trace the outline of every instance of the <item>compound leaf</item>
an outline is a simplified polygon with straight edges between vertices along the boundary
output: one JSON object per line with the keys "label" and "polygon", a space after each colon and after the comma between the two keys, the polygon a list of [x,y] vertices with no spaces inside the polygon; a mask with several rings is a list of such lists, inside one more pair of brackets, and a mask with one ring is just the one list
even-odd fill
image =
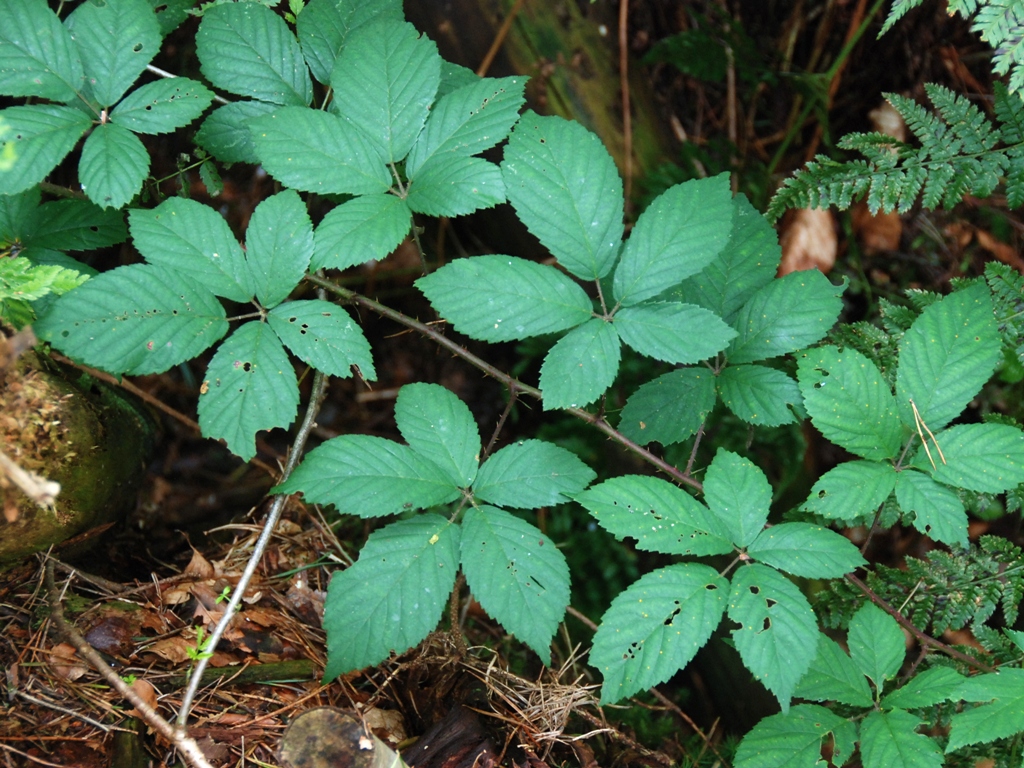
{"label": "compound leaf", "polygon": [[287,481],[276,487],[274,492],[287,493],[302,492],[308,502],[334,505],[341,512],[370,518],[448,503],[459,497],[460,491],[437,464],[425,458],[408,446],[378,437],[361,435],[343,435],[326,442],[309,452]]}
{"label": "compound leaf", "polygon": [[807,672],[798,684],[794,692],[795,697],[817,701],[835,701],[852,706],[863,707],[870,707],[873,703],[870,689],[864,676],[853,663],[849,656],[831,638],[820,634],[817,647],[817,653]]}
{"label": "compound leaf", "polygon": [[470,589],[485,611],[536,652],[544,664],[550,664],[550,642],[563,617],[570,598],[570,578],[568,566],[563,555],[549,538],[534,526],[501,509],[485,505],[468,509],[463,520],[461,548],[461,563]]}
{"label": "compound leaf", "polygon": [[357,366],[363,378],[372,382],[376,377],[369,342],[346,310],[329,302],[318,300],[302,300],[281,303],[267,314],[268,323],[289,350],[310,366],[331,376],[346,378],[352,375],[352,366]]}
{"label": "compound leaf", "polygon": [[660,360],[675,363],[694,363],[712,356],[726,347],[728,343],[735,335],[735,331],[716,315],[701,307],[673,302],[650,302],[643,304],[621,308],[614,316],[614,326],[623,342],[641,353]]}
{"label": "compound leaf", "polygon": [[637,539],[637,549],[668,554],[697,555],[725,554],[733,551],[733,547],[725,537],[721,524],[709,510],[680,488],[659,478],[647,476],[627,475],[603,482],[579,494],[575,500],[590,512],[600,525],[619,539],[627,537]]}
{"label": "compound leaf", "polygon": [[212,208],[195,201],[172,196],[152,210],[136,209],[129,213],[130,228],[135,246],[150,263],[186,273],[200,282],[215,294],[239,302],[249,302],[256,291],[243,251],[224,218]]}
{"label": "compound leaf", "polygon": [[249,128],[249,121],[253,118],[269,114],[278,107],[274,104],[258,101],[240,101],[218,107],[204,120],[195,136],[196,143],[220,161],[227,163],[243,162],[254,164],[259,163],[252,133]]}
{"label": "compound leaf", "polygon": [[748,555],[758,561],[797,576],[808,578],[837,578],[858,568],[866,562],[857,549],[848,539],[834,531],[807,523],[794,522],[780,524],[764,529],[747,548]]}
{"label": "compound leaf", "polygon": [[655,199],[638,219],[624,247],[614,275],[613,287],[615,299],[624,306],[630,306],[655,296],[705,268],[721,251],[729,239],[734,212],[728,173],[711,178],[688,181],[670,188]]}
{"label": "compound leaf", "polygon": [[886,681],[893,678],[898,672],[906,654],[904,635],[895,619],[890,616],[872,603],[865,603],[850,620],[848,638],[848,645],[851,657],[863,675],[871,679],[880,691]]}
{"label": "compound leaf", "polygon": [[479,157],[468,157],[452,154],[434,156],[418,170],[416,176],[410,180],[406,202],[413,211],[432,216],[444,216],[453,217],[468,214],[480,209],[490,208],[505,201],[505,187],[500,167]]}
{"label": "compound leaf", "polygon": [[571,331],[558,341],[547,354],[541,368],[540,387],[543,393],[543,409],[548,410],[559,408],[583,406],[597,399],[613,382],[618,370],[621,352],[619,337],[611,324],[597,318],[592,318]]}
{"label": "compound leaf", "polygon": [[942,754],[934,740],[914,730],[923,723],[919,718],[903,710],[896,709],[889,711],[871,711],[860,727],[860,749],[864,768],[940,768],[943,764]]}
{"label": "compound leaf", "polygon": [[467,405],[447,388],[435,384],[416,383],[402,386],[395,407],[395,418],[399,431],[411,448],[443,469],[451,483],[461,488],[469,488],[476,476],[482,446],[477,425]]}
{"label": "compound leaf", "polygon": [[906,513],[914,513],[915,517],[913,523],[916,528],[933,539],[951,545],[968,546],[968,520],[963,504],[957,495],[947,488],[940,485],[924,474],[909,469],[900,473],[895,485],[896,499],[901,510]]}
{"label": "compound leaf", "polygon": [[623,231],[622,213],[623,203],[622,182],[612,158],[597,136],[579,124],[556,117],[542,117],[528,110],[515,127],[505,148],[502,166],[508,199],[525,225],[569,272],[587,281],[605,276],[611,269],[619,250]]}
{"label": "compound leaf", "polygon": [[767,426],[772,427],[797,421],[791,407],[802,407],[802,397],[796,381],[781,371],[758,365],[731,365],[723,369],[716,380],[718,391],[724,404],[740,419],[755,426]]}
{"label": "compound leaf", "polygon": [[574,454],[564,448],[539,440],[524,440],[504,447],[489,457],[480,469],[473,487],[474,496],[490,503],[507,507],[528,509],[565,503],[583,491],[597,475]]}
{"label": "compound leaf", "polygon": [[738,748],[734,764],[736,768],[817,768],[822,765],[822,739],[849,726],[848,721],[823,707],[815,705],[801,704],[790,709],[788,713],[773,715],[762,720],[744,737]]}
{"label": "compound leaf", "polygon": [[92,250],[123,242],[127,235],[123,212],[115,210],[105,210],[89,201],[77,199],[66,199],[47,202],[27,215],[30,219],[29,229],[25,232],[24,239],[26,247],[54,249],[64,251]]}
{"label": "compound leaf", "polygon": [[0,111],[0,174],[0,194],[11,195],[24,191],[42,181],[50,172],[71,150],[80,138],[92,125],[90,116],[78,109],[65,106],[43,104],[8,108]]}
{"label": "compound leaf", "polygon": [[249,122],[257,156],[268,172],[285,185],[295,189],[323,194],[342,193],[357,195],[387,192],[392,180],[383,161],[370,143],[357,128],[332,114],[299,107],[285,107]]}
{"label": "compound leaf", "polygon": [[887,708],[914,709],[930,707],[950,699],[965,679],[960,673],[949,667],[933,667],[913,676],[901,687],[882,698],[882,707]]}
{"label": "compound leaf", "polygon": [[256,321],[241,325],[221,344],[208,366],[197,410],[203,435],[224,440],[231,451],[247,461],[256,454],[255,433],[261,430],[288,426],[294,420],[299,400],[299,393],[294,370],[281,341],[267,324]]}
{"label": "compound leaf", "polygon": [[434,42],[423,36],[408,22],[385,18],[362,26],[351,34],[335,63],[330,79],[335,101],[344,111],[344,118],[359,128],[387,162],[398,162],[406,156],[423,127],[439,84],[441,59]]}
{"label": "compound leaf", "polygon": [[324,672],[324,682],[332,680],[340,674],[382,662],[393,651],[401,653],[422,641],[437,625],[455,582],[459,562],[460,528],[437,514],[422,514],[389,525],[371,534],[356,563],[332,577],[328,590],[323,624],[327,634],[328,662]]}
{"label": "compound leaf", "polygon": [[117,103],[158,52],[162,39],[159,22],[149,2],[145,0],[88,0],[77,7],[66,19],[65,24],[75,42],[92,95],[101,107],[108,107]]}
{"label": "compound leaf", "polygon": [[253,212],[246,232],[247,262],[255,284],[256,295],[265,309],[275,306],[287,297],[306,273],[314,249],[313,228],[304,203],[294,190],[286,190],[262,201]]}
{"label": "compound leaf", "polygon": [[[588,321],[592,315],[592,302],[579,285],[553,267],[510,256],[486,255],[455,260],[417,281],[416,286],[423,292],[439,314],[451,322],[458,331],[476,339],[493,342],[514,340],[569,329]],[[467,286],[473,286],[474,291],[466,291]]]}
{"label": "compound leaf", "polygon": [[814,614],[804,595],[791,581],[774,569],[761,564],[753,564],[740,568],[733,578],[728,617],[742,625],[731,633],[746,668],[777,697],[784,713],[788,711],[790,700],[797,683],[809,667],[816,654],[816,645],[820,635]]}
{"label": "compound leaf", "polygon": [[897,482],[897,474],[893,466],[886,462],[858,460],[843,463],[822,475],[814,485],[807,500],[802,508],[829,519],[851,521],[864,515],[873,514],[892,492]]}
{"label": "compound leaf", "polygon": [[1001,424],[1000,423],[956,425],[936,435],[935,440],[942,452],[940,457],[933,444],[931,452],[935,465],[934,471],[924,450],[919,450],[914,460],[914,466],[931,472],[933,478],[939,482],[984,493],[1000,493],[1024,482],[1024,433],[1018,428]]}
{"label": "compound leaf", "polygon": [[947,754],[964,746],[1005,738],[1024,731],[1024,670],[1013,668],[1004,668],[999,673],[979,675],[965,680],[955,691],[952,698],[981,703],[981,705],[954,715],[952,719],[949,741],[946,748]]}
{"label": "compound leaf", "polygon": [[781,252],[776,231],[741,193],[732,200],[734,211],[731,231],[728,242],[702,271],[687,280],[668,294],[674,299],[703,306],[731,322],[734,315],[757,290],[769,284],[774,277],[781,258]]}
{"label": "compound leaf", "polygon": [[727,532],[732,543],[739,547],[746,547],[757,538],[766,523],[772,498],[772,490],[763,472],[749,460],[724,449],[719,449],[707,470],[704,485],[705,502],[718,519],[723,530]]}
{"label": "compound leaf", "polygon": [[82,63],[68,30],[63,26],[44,0],[10,0],[5,6],[7,11],[3,25],[0,29],[0,90],[3,95],[15,97],[34,97],[62,102],[71,102],[82,85],[83,73]]}
{"label": "compound leaf", "polygon": [[186,275],[152,265],[130,265],[105,272],[59,298],[33,327],[37,335],[74,359],[109,372],[139,375],[162,372],[201,353],[227,332],[228,326],[223,307],[209,291]]}
{"label": "compound leaf", "polygon": [[667,566],[642,577],[615,598],[601,620],[589,658],[590,665],[599,669],[603,676],[601,703],[612,703],[666,681],[687,664],[707,641],[719,623],[725,607],[728,582],[706,565],[687,563]]}
{"label": "compound leaf", "polygon": [[731,322],[738,332],[727,352],[729,362],[733,364],[756,362],[789,353],[820,340],[834,324],[842,307],[840,296],[844,288],[835,286],[818,270],[809,270],[791,273],[756,290]]}
{"label": "compound leaf", "polygon": [[678,369],[662,375],[643,385],[631,395],[622,411],[618,429],[630,439],[642,445],[657,441],[664,445],[681,442],[696,432],[716,404],[714,375],[704,368],[695,367]]}
{"label": "compound leaf", "polygon": [[328,212],[315,230],[315,246],[310,266],[312,270],[327,268],[343,269],[373,260],[381,260],[397,248],[409,232],[411,224],[411,212],[404,200],[392,194],[367,194],[345,202]]}
{"label": "compound leaf", "polygon": [[110,121],[137,133],[152,134],[167,133],[184,126],[200,116],[212,102],[214,94],[199,82],[185,77],[177,77],[153,82],[136,89],[117,105],[110,115]]}
{"label": "compound leaf", "polygon": [[502,78],[480,78],[441,97],[431,109],[425,125],[406,159],[405,167],[408,178],[417,178],[417,172],[432,158],[448,154],[469,156],[477,154],[496,145],[507,136],[518,117],[519,110],[523,103],[526,78],[518,76]]}
{"label": "compound leaf", "polygon": [[798,379],[805,407],[815,426],[826,438],[849,451],[866,459],[879,460],[895,458],[901,447],[904,432],[897,415],[895,400],[885,380],[871,361],[850,346],[842,351],[832,345],[806,351],[798,360]]}
{"label": "compound leaf", "polygon": [[401,0],[311,0],[297,17],[296,30],[301,49],[313,75],[321,83],[328,84],[337,58],[352,31],[369,22],[380,19],[390,19],[399,21],[403,19]]}
{"label": "compound leaf", "polygon": [[202,73],[213,85],[240,96],[286,106],[306,106],[312,101],[312,84],[297,41],[282,18],[261,3],[230,3],[213,6],[206,11],[195,37],[196,49]]}
{"label": "compound leaf", "polygon": [[896,388],[900,417],[908,427],[917,430],[914,407],[920,420],[935,433],[958,416],[990,377],[1000,356],[1001,344],[988,289],[982,281],[972,286],[945,297],[925,309],[901,338]]}
{"label": "compound leaf", "polygon": [[149,171],[149,155],[139,138],[123,127],[110,123],[106,123],[95,128],[83,145],[79,163],[79,179],[82,189],[94,203],[102,207],[122,208],[138,194]]}

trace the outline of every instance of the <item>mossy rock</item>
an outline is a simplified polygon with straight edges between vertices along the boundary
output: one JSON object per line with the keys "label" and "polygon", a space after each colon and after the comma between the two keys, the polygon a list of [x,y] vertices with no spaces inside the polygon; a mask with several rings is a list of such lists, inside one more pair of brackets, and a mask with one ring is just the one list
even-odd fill
{"label": "mossy rock", "polygon": [[60,483],[61,489],[52,508],[40,507],[4,477],[0,482],[0,500],[3,504],[3,514],[0,518],[0,565],[8,564],[121,518],[133,509],[153,445],[156,426],[143,405],[130,395],[71,369],[60,368],[31,353],[21,357],[15,369],[8,372],[0,390],[0,449],[23,469]]}

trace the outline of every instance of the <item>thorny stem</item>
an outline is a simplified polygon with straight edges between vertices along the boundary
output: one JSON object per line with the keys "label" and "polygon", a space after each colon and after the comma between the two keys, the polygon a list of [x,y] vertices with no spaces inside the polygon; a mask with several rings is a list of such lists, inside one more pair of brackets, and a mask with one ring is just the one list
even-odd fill
{"label": "thorny stem", "polygon": [[104,661],[100,655],[64,617],[62,602],[55,584],[54,573],[54,560],[48,556],[45,567],[45,580],[51,612],[50,617],[60,632],[75,648],[77,653],[92,665],[111,686],[132,703],[143,719],[176,747],[190,764],[196,768],[212,768],[196,742],[181,729],[176,729],[154,709]]}
{"label": "thorny stem", "polygon": [[690,476],[702,438],[704,434],[705,422],[701,422],[697,432],[692,450],[685,469],[684,471],[685,475]]}
{"label": "thorny stem", "polygon": [[[429,326],[367,297],[344,288],[316,275],[307,274],[305,279],[312,284],[322,288],[349,302],[356,304],[418,332],[503,384],[535,399],[542,400],[542,393],[536,388],[526,384],[493,366]],[[562,410],[593,426],[623,446],[668,475],[677,482],[688,485],[698,491],[702,490],[701,483],[625,436],[601,417],[580,408],[571,407]]]}
{"label": "thorny stem", "polygon": [[[288,498],[290,494],[277,494],[273,501],[256,544],[222,617],[217,624],[210,636],[207,648],[212,654],[233,617],[268,544]],[[303,421],[295,437],[281,477],[281,482],[286,481],[302,456],[304,447],[315,424],[315,420],[326,393],[327,376],[316,370],[313,381],[310,401]],[[177,718],[177,732],[183,736],[193,700],[201,684],[202,676],[210,657],[199,659],[190,678]]]}
{"label": "thorny stem", "polygon": [[995,669],[952,647],[928,635],[921,630],[902,614],[876,593],[862,580],[852,573],[846,575],[846,579],[870,600],[895,619],[903,627],[915,637],[921,645],[930,647],[964,663],[973,668],[985,672],[994,673]]}
{"label": "thorny stem", "polygon": [[509,400],[496,425],[493,433],[487,445],[484,449],[480,458],[481,463],[489,456],[509,415],[517,400],[517,388],[513,385],[509,387]]}

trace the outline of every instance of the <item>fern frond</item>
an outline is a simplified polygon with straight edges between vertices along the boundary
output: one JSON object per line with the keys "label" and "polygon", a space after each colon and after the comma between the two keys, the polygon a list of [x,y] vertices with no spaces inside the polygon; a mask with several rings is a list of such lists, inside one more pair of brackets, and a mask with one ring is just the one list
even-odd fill
{"label": "fern frond", "polygon": [[1024,276],[1007,265],[997,262],[990,262],[986,265],[985,278],[993,297],[996,318],[1002,339],[1005,345],[1014,351],[1019,361],[1024,365]]}
{"label": "fern frond", "polygon": [[983,40],[989,44],[995,51],[993,59],[993,69],[997,74],[1010,74],[1010,92],[1017,92],[1024,83],[1024,71],[1019,66],[1024,63],[1024,5],[1018,0],[988,0],[980,5],[972,25],[972,30],[978,32]]}
{"label": "fern frond", "polygon": [[880,32],[879,37],[886,33],[895,23],[911,10],[922,4],[925,0],[894,0],[893,4]]}

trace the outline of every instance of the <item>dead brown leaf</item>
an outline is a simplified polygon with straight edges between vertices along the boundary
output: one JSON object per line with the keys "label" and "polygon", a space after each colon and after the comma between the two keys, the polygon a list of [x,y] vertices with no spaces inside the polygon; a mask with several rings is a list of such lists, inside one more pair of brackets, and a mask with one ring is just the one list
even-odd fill
{"label": "dead brown leaf", "polygon": [[60,643],[52,647],[49,653],[49,663],[54,673],[70,681],[78,680],[86,673],[88,668],[78,656],[75,648],[67,643]]}
{"label": "dead brown leaf", "polygon": [[193,577],[197,580],[213,579],[215,573],[214,566],[197,550],[193,548],[193,552],[191,560],[184,570],[184,575]]}
{"label": "dead brown leaf", "polygon": [[788,212],[783,221],[780,242],[783,254],[778,273],[780,277],[796,271],[817,269],[826,274],[831,270],[834,265],[838,250],[838,243],[831,210],[806,208]]}
{"label": "dead brown leaf", "polygon": [[[141,678],[137,678],[131,683],[131,687],[141,699],[153,709],[156,710],[158,703],[158,696],[157,691],[153,685],[146,680]],[[142,714],[138,710],[133,708],[128,713],[141,718]]]}

